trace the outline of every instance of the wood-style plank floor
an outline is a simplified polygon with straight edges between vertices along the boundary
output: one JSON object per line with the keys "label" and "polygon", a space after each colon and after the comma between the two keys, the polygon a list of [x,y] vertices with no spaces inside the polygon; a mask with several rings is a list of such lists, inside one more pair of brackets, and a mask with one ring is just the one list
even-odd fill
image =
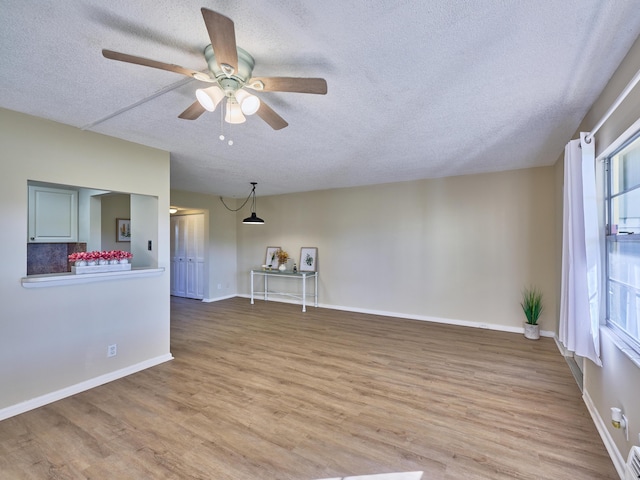
{"label": "wood-style plank floor", "polygon": [[423,480],[577,479],[592,480],[618,479],[616,472],[592,422],[570,370],[551,339],[525,340],[523,335],[313,308],[304,313],[295,305],[236,298],[214,303],[172,298],[172,350],[175,360],[24,414],[0,422],[0,479],[179,479],[302,480],[405,471],[424,471]]}

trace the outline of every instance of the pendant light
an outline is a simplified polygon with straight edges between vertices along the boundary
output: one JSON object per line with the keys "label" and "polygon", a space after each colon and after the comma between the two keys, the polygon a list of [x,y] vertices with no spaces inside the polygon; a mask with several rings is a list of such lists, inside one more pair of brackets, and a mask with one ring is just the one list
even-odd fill
{"label": "pendant light", "polygon": [[255,212],[256,199],[255,194],[255,188],[258,182],[251,182],[252,186],[252,190],[250,194],[252,198],[251,211],[251,216],[244,219],[243,224],[261,225],[265,223],[264,220],[258,217]]}

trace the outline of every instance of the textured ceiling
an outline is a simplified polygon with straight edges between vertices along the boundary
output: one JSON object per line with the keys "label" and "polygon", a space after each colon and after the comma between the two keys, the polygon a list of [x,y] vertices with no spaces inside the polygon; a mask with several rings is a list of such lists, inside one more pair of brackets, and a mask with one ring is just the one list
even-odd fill
{"label": "textured ceiling", "polygon": [[[65,0],[45,1],[3,0],[0,21],[0,106],[171,152],[171,188],[243,198],[250,191],[249,181],[258,181],[257,195],[295,192],[550,165],[554,163],[640,32],[637,0],[529,0],[469,0],[281,1]],[[208,85],[174,73],[105,59],[100,52],[104,48],[203,71],[207,68],[202,52],[209,42],[200,7],[218,11],[234,20],[238,46],[248,50],[256,60],[253,76],[324,77],[328,82],[328,95],[265,92],[258,95],[290,124],[276,132],[255,115],[240,125],[224,124],[224,134],[235,142],[232,147],[219,140],[221,125],[219,110],[192,121],[178,119],[178,115],[195,100],[195,89]]]}

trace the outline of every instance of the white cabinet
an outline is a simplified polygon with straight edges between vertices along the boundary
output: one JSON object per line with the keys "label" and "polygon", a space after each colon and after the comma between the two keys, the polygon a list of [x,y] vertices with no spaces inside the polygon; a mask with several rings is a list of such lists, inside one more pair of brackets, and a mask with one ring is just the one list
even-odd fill
{"label": "white cabinet", "polygon": [[28,232],[28,242],[37,242],[60,243],[77,242],[78,238],[78,191],[29,185]]}
{"label": "white cabinet", "polygon": [[204,214],[191,215],[171,216],[171,295],[199,299],[204,298]]}

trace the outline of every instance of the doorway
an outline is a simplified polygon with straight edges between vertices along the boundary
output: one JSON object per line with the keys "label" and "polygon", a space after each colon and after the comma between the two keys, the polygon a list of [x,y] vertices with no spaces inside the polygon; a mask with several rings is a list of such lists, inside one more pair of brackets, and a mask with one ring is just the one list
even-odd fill
{"label": "doorway", "polygon": [[183,215],[172,215],[170,220],[171,232],[171,264],[170,281],[171,285],[170,292],[173,296],[198,299],[204,299],[204,291],[204,213]]}

